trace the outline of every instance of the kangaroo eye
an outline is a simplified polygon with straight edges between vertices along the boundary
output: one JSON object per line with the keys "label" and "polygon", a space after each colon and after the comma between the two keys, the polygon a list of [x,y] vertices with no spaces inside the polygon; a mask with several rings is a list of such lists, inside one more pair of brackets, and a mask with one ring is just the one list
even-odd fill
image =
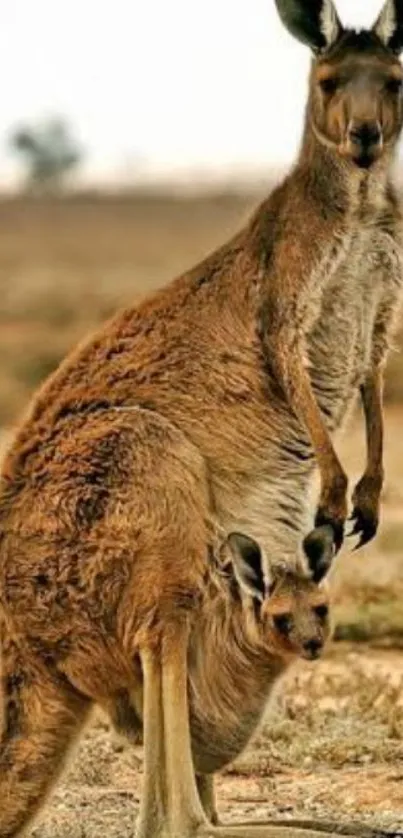
{"label": "kangaroo eye", "polygon": [[290,614],[284,614],[282,615],[277,615],[273,617],[274,624],[276,628],[281,634],[286,635],[291,631],[292,625],[292,618]]}
{"label": "kangaroo eye", "polygon": [[325,78],[319,81],[319,85],[324,94],[330,95],[335,93],[341,83],[337,77],[328,77],[330,78]]}
{"label": "kangaroo eye", "polygon": [[386,89],[388,92],[396,95],[397,94],[401,91],[403,86],[403,82],[401,79],[391,78],[386,83]]}
{"label": "kangaroo eye", "polygon": [[324,620],[328,616],[328,612],[329,612],[328,606],[323,604],[318,606],[314,608],[314,611],[319,618],[319,619]]}

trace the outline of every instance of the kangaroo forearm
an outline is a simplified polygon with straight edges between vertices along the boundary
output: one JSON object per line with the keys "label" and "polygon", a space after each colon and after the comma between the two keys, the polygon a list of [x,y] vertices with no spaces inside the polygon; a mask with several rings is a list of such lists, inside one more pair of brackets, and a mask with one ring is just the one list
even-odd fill
{"label": "kangaroo forearm", "polygon": [[371,371],[360,389],[364,413],[366,430],[367,460],[365,474],[382,482],[383,478],[383,379],[383,366],[377,366]]}
{"label": "kangaroo forearm", "polygon": [[367,459],[365,471],[355,488],[353,494],[353,507],[352,520],[355,521],[352,534],[360,533],[359,547],[375,536],[379,522],[381,492],[383,483],[383,417],[382,402],[383,380],[383,365],[374,365],[360,388],[364,412],[366,429],[367,453]]}
{"label": "kangaroo forearm", "polygon": [[[308,434],[313,448],[320,474],[321,484],[319,501],[315,518],[315,524],[317,528],[314,532],[321,540],[323,533],[323,525],[330,525],[333,533],[335,550],[339,550],[343,541],[344,525],[347,514],[347,478],[336,453],[313,391],[310,378],[303,361],[303,353],[291,352],[282,352],[269,341],[268,349],[271,350],[271,365],[281,382],[284,394],[292,411]],[[310,548],[305,539],[304,545],[306,554]]]}
{"label": "kangaroo forearm", "polygon": [[[333,482],[335,475],[340,475],[340,479],[344,478],[344,473],[338,458],[315,397],[309,376],[303,361],[303,355],[302,350],[294,349],[291,353],[288,349],[294,342],[292,335],[283,333],[279,342],[271,336],[266,336],[266,349],[271,370],[280,383],[283,392],[289,406],[309,436],[316,457],[322,480],[322,485],[326,486],[329,481]],[[288,351],[283,351],[286,345]]]}

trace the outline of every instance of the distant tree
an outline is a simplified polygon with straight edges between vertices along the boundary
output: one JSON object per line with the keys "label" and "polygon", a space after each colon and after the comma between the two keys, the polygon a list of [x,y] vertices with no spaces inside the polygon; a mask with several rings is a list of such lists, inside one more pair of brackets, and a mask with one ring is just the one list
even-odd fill
{"label": "distant tree", "polygon": [[67,124],[61,119],[52,119],[39,126],[22,125],[13,132],[10,139],[10,143],[13,150],[24,157],[27,168],[27,185],[30,190],[37,192],[58,193],[63,189],[66,175],[81,162],[82,153]]}

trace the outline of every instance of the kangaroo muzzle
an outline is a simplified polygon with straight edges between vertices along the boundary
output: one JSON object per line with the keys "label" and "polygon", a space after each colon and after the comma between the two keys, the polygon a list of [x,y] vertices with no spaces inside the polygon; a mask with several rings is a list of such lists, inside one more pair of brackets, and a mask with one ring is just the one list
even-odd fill
{"label": "kangaroo muzzle", "polygon": [[347,134],[345,145],[345,154],[349,157],[361,168],[368,168],[381,156],[383,147],[383,136],[381,126],[379,121],[365,121],[352,119],[348,125]]}

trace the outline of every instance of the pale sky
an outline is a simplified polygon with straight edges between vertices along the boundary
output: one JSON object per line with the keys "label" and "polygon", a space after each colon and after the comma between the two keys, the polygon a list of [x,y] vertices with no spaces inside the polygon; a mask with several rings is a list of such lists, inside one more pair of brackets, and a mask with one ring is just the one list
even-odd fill
{"label": "pale sky", "polygon": [[[299,143],[310,52],[291,38],[280,23],[273,0],[113,0],[14,0],[2,3],[0,18],[0,179],[14,171],[6,140],[10,129],[22,120],[38,121],[55,114],[68,118],[86,151],[85,173],[89,176],[114,176],[138,165],[152,172],[179,173],[193,168],[212,169],[222,173],[234,167],[252,169],[290,162]],[[380,0],[338,0],[338,8],[342,21],[358,27],[371,24],[382,6]]]}

